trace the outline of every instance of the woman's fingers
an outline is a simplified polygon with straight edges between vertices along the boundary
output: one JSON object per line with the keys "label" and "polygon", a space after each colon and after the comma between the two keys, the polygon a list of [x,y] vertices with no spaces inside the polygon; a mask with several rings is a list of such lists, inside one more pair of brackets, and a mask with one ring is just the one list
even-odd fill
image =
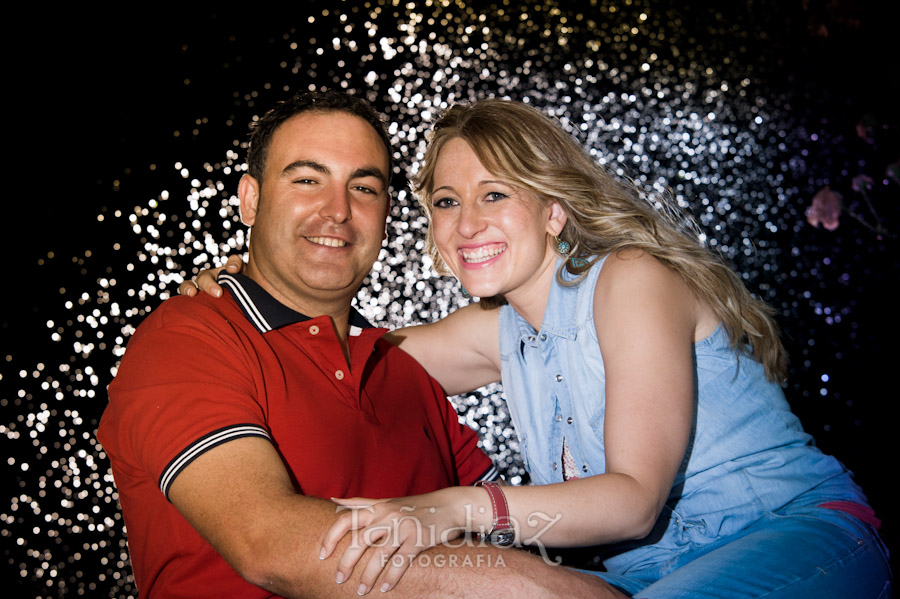
{"label": "woman's fingers", "polygon": [[385,499],[374,499],[357,497],[349,498],[336,498],[332,497],[331,501],[345,507],[356,508],[361,508],[370,506],[388,501]]}
{"label": "woman's fingers", "polygon": [[227,260],[225,267],[228,273],[238,273],[242,271],[244,266],[244,263],[240,255],[230,255]]}
{"label": "woman's fingers", "polygon": [[346,533],[366,526],[371,522],[374,516],[374,510],[361,508],[368,508],[376,503],[383,502],[384,500],[361,498],[330,498],[334,502],[341,506],[338,511],[342,512],[329,529],[324,536],[320,550],[320,559],[326,559],[332,554],[337,544]]}
{"label": "woman's fingers", "polygon": [[222,297],[223,290],[217,282],[217,278],[219,273],[224,270],[229,273],[235,274],[242,272],[244,265],[243,261],[240,255],[230,255],[224,266],[216,268],[203,270],[195,278],[183,282],[178,288],[178,294],[190,297],[194,297],[201,291],[217,297]]}
{"label": "woman's fingers", "polygon": [[[390,548],[389,527],[373,527],[364,529],[354,535],[353,539],[344,552],[339,561],[336,576],[336,582],[341,583],[349,578],[360,559],[368,549],[371,556],[367,568],[373,561],[380,562],[382,558],[375,558],[374,555],[381,555],[387,550],[390,554],[394,550]],[[378,568],[375,573],[375,578],[382,568]],[[371,587],[371,580],[366,586]]]}
{"label": "woman's fingers", "polygon": [[223,291],[217,282],[217,276],[225,267],[220,267],[215,269],[203,270],[196,278],[196,282],[199,289],[215,297],[219,297],[222,295]]}
{"label": "woman's fingers", "polygon": [[384,573],[379,589],[382,593],[388,591],[394,587],[407,570],[414,559],[424,549],[413,543],[405,543],[398,548],[393,542],[390,546],[378,547],[379,551],[372,550],[370,558],[360,579],[359,594],[364,594],[373,588],[382,572]]}
{"label": "woman's fingers", "polygon": [[381,592],[384,593],[394,588],[409,568],[410,565],[419,553],[420,549],[413,547],[417,551],[411,552],[407,551],[403,548],[398,549],[391,559],[390,566],[381,581]]}
{"label": "woman's fingers", "polygon": [[[382,592],[392,588],[407,570],[411,562],[421,551],[434,544],[425,538],[422,526],[418,518],[407,516],[391,518],[389,522],[379,524],[383,530],[375,531],[375,527],[371,525],[360,532],[360,543],[371,547],[369,551],[368,560],[361,574],[359,593],[364,594],[373,588],[382,572],[386,573],[381,585]],[[372,539],[366,537],[372,533]]]}
{"label": "woman's fingers", "polygon": [[196,283],[193,279],[190,279],[185,281],[179,285],[178,290],[179,295],[185,295],[189,297],[193,297],[199,293],[199,289]]}

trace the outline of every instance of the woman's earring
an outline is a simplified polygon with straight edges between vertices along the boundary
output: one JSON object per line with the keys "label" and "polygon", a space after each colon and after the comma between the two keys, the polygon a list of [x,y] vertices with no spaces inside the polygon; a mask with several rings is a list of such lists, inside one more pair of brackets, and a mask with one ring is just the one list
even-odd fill
{"label": "woman's earring", "polygon": [[566,256],[570,251],[571,247],[569,243],[565,241],[560,239],[558,234],[555,239],[557,243],[557,250],[560,255]]}
{"label": "woman's earring", "polygon": [[582,258],[578,258],[573,256],[569,260],[570,264],[575,268],[580,269],[586,267],[588,264],[587,260]]}

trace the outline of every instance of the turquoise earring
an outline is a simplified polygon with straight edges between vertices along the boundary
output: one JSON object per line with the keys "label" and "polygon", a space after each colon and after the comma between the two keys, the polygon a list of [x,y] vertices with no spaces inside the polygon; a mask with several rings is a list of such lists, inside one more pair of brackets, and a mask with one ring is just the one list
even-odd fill
{"label": "turquoise earring", "polygon": [[560,239],[558,234],[555,239],[557,243],[557,249],[558,253],[564,256],[568,255],[571,249],[571,247],[569,243],[565,241]]}
{"label": "turquoise earring", "polygon": [[582,258],[571,257],[569,260],[570,264],[575,268],[580,269],[585,267],[588,265],[588,261]]}
{"label": "turquoise earring", "polygon": [[461,287],[463,297],[467,299],[468,299],[471,297],[469,293],[465,288],[466,287]]}

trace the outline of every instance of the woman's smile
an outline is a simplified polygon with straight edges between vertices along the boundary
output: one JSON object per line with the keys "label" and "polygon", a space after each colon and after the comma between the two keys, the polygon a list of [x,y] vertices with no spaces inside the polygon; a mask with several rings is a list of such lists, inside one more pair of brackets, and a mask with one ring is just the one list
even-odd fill
{"label": "woman's smile", "polygon": [[462,259],[463,266],[470,268],[481,266],[498,257],[505,252],[508,246],[504,243],[489,243],[476,246],[478,247],[468,246],[459,248],[458,253]]}

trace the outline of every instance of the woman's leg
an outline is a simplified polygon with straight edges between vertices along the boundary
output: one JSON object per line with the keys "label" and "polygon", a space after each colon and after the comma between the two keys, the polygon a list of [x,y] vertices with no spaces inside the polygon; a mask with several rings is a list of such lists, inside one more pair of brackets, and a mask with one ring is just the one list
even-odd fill
{"label": "woman's leg", "polygon": [[740,535],[727,539],[724,543],[694,559],[688,554],[675,564],[672,572],[635,594],[634,598],[649,599],[699,598],[722,599],[738,598],[795,599],[811,598],[820,599],[836,598],[882,599],[891,597],[891,576],[885,549],[879,537],[867,526],[848,514],[813,506],[784,515],[774,515],[753,525]]}

